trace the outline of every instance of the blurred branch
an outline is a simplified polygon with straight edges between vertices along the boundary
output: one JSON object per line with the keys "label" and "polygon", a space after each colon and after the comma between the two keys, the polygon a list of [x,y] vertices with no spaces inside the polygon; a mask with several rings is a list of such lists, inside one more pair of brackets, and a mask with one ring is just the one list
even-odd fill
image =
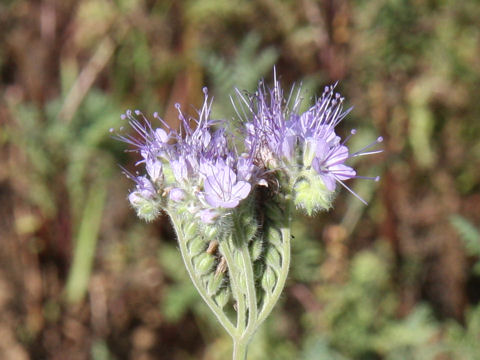
{"label": "blurred branch", "polygon": [[[67,95],[59,113],[59,119],[66,123],[70,122],[78,108],[99,75],[111,59],[117,44],[111,37],[110,35],[106,35],[99,45],[91,58],[81,72]],[[128,25],[121,27],[119,36],[118,37],[120,40],[125,35],[128,29]]]}
{"label": "blurred branch", "polygon": [[78,235],[75,245],[74,256],[66,285],[66,297],[68,302],[78,302],[83,298],[87,289],[94,259],[98,235],[104,206],[106,193],[106,185],[101,180],[91,186],[88,197]]}

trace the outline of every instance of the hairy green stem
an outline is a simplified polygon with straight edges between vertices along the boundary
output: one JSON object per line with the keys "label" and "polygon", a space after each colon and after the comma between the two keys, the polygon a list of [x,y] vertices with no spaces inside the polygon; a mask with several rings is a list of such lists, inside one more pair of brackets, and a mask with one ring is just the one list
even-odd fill
{"label": "hairy green stem", "polygon": [[[239,276],[242,276],[237,267],[234,261],[232,253],[230,249],[229,240],[225,239],[220,242],[220,250],[227,262],[228,269],[229,273],[229,277],[231,285],[232,293],[236,301],[237,323],[236,334],[241,334],[245,328],[245,313],[246,313],[244,296],[242,292],[238,283]],[[232,335],[233,339],[235,337]]]}
{"label": "hairy green stem", "polygon": [[246,285],[248,308],[249,314],[248,319],[248,323],[247,327],[243,336],[247,338],[247,339],[252,337],[256,329],[257,311],[257,298],[255,285],[255,281],[252,264],[248,247],[248,245],[245,241],[240,248],[243,268],[243,273],[246,278]]}
{"label": "hairy green stem", "polygon": [[246,360],[247,358],[247,350],[249,341],[247,338],[246,342],[244,339],[235,339],[234,337],[233,356],[233,360]]}
{"label": "hairy green stem", "polygon": [[188,255],[188,251],[181,227],[176,217],[171,214],[169,214],[173,224],[176,233],[178,238],[178,241],[183,260],[187,269],[187,271],[191,279],[197,290],[205,302],[211,310],[216,316],[219,321],[229,334],[230,336],[234,337],[237,331],[234,326],[223,311],[214,301],[211,297],[209,297],[204,286],[202,284],[200,279],[196,276],[194,268],[192,263]]}

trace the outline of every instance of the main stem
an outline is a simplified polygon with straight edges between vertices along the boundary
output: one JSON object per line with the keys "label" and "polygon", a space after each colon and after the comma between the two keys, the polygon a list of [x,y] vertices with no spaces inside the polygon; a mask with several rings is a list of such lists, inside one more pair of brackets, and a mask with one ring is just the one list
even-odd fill
{"label": "main stem", "polygon": [[[250,257],[248,239],[243,236],[244,231],[235,218],[234,223],[234,233],[232,237],[226,241],[220,244],[220,250],[224,254],[229,268],[232,292],[235,298],[237,306],[237,324],[236,331],[232,338],[234,345],[233,360],[246,360],[247,352],[248,345],[257,327],[255,326],[258,314],[257,311],[257,297],[255,285],[255,280],[253,272],[253,265]],[[245,281],[237,281],[241,277],[245,277]],[[248,310],[248,320],[245,315]],[[245,288],[240,287],[243,283]]]}
{"label": "main stem", "polygon": [[[245,311],[246,313],[244,297],[238,284],[238,276],[241,276],[234,261],[232,253],[230,250],[230,246],[226,238],[220,244],[220,249],[222,253],[225,257],[228,266],[229,276],[231,284],[232,293],[236,301],[237,309],[237,315],[236,334],[240,334],[244,331],[245,327]],[[236,337],[231,334],[233,339]]]}
{"label": "main stem", "polygon": [[238,339],[234,338],[233,356],[233,360],[246,360],[247,358],[247,351],[249,340],[245,341],[244,339]]}

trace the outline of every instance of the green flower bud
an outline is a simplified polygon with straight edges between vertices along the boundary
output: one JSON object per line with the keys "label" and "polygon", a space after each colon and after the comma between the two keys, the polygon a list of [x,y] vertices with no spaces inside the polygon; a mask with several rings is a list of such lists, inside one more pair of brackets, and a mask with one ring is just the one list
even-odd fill
{"label": "green flower bud", "polygon": [[184,235],[187,240],[192,238],[198,235],[198,226],[196,222],[192,221],[191,221],[184,226]]}
{"label": "green flower bud", "polygon": [[217,272],[213,273],[211,273],[207,278],[207,287],[206,285],[208,295],[211,296],[217,293],[217,292],[220,288],[223,282],[224,277],[222,273],[217,274]]}
{"label": "green flower bud", "polygon": [[267,203],[265,207],[266,213],[266,214],[271,220],[276,221],[283,221],[284,219],[284,213],[279,204],[275,202],[270,202],[272,203]]}
{"label": "green flower bud", "polygon": [[263,262],[259,261],[258,261],[253,264],[254,277],[257,279],[260,279],[263,275],[265,269],[265,265]]}
{"label": "green flower bud", "polygon": [[281,259],[281,255],[280,254],[275,247],[270,247],[267,251],[265,259],[266,264],[271,267],[275,269],[280,270],[282,261]]}
{"label": "green flower bud", "polygon": [[204,240],[200,237],[195,237],[187,243],[189,253],[192,257],[199,254],[204,251],[205,251],[206,244]]}
{"label": "green flower bud", "polygon": [[294,185],[294,201],[296,206],[304,211],[310,216],[318,211],[323,209],[325,210],[330,208],[333,200],[334,192],[329,191],[326,187],[321,177],[313,170],[304,171]]}
{"label": "green flower bud", "polygon": [[214,265],[215,261],[215,257],[212,255],[205,252],[204,252],[199,255],[195,257],[193,261],[194,263],[195,269],[199,275],[204,275],[208,273],[213,270]]}
{"label": "green flower bud", "polygon": [[149,199],[144,197],[138,192],[134,191],[129,196],[129,201],[136,211],[137,215],[142,219],[148,222],[152,221],[156,219],[160,213],[161,208],[159,202],[153,199]]}
{"label": "green flower bud", "polygon": [[251,241],[251,240],[255,235],[257,232],[258,227],[256,222],[252,219],[251,220],[248,224],[246,224],[244,228],[245,232],[245,237],[246,241]]}
{"label": "green flower bud", "polygon": [[268,293],[272,293],[276,284],[276,275],[273,269],[269,267],[267,267],[262,277],[261,282],[262,287],[268,295]]}
{"label": "green flower bud", "polygon": [[262,253],[263,249],[263,245],[262,240],[261,238],[256,238],[250,245],[250,252],[252,261],[255,261],[259,259]]}
{"label": "green flower bud", "polygon": [[215,301],[220,308],[223,308],[227,304],[230,299],[230,292],[229,288],[222,288],[220,291],[214,298]]}
{"label": "green flower bud", "polygon": [[204,230],[205,237],[209,240],[211,240],[215,238],[218,234],[218,227],[216,226],[206,226]]}
{"label": "green flower bud", "polygon": [[277,247],[281,246],[282,242],[282,240],[281,231],[278,229],[274,227],[269,227],[266,232],[267,243],[272,244],[272,245]]}

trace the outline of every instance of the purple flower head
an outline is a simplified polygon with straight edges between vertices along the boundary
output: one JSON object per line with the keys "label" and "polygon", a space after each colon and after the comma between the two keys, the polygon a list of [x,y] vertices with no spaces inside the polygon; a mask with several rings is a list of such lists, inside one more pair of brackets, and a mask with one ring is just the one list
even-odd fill
{"label": "purple flower head", "polygon": [[[290,119],[300,104],[297,92],[296,98],[292,100],[292,92],[287,100],[284,99],[282,90],[279,84],[276,80],[276,73],[274,73],[275,77],[275,85],[273,89],[269,89],[261,82],[256,93],[248,98],[237,89],[237,94],[241,105],[247,108],[250,118],[247,118],[245,122],[246,137],[245,142],[248,151],[253,153],[258,164],[268,167],[275,167],[279,166],[279,162],[290,162],[294,159],[297,134],[293,127],[294,123]],[[240,114],[238,110],[236,114]]]}
{"label": "purple flower head", "polygon": [[[351,191],[342,181],[358,177],[355,170],[344,163],[349,159],[353,157],[381,152],[382,151],[363,152],[368,148],[381,141],[381,137],[361,151],[350,155],[346,143],[349,137],[341,143],[341,139],[335,132],[336,127],[352,109],[343,110],[344,99],[340,94],[335,92],[336,84],[326,87],[321,97],[307,111],[300,113],[299,108],[302,100],[300,96],[301,89],[292,89],[286,98],[274,71],[274,88],[267,88],[261,81],[256,93],[249,96],[243,94],[236,90],[245,122],[246,146],[248,151],[254,154],[254,164],[272,169],[284,169],[294,177],[303,169],[308,170],[311,166],[320,175],[328,191],[335,191],[337,181]],[[236,109],[239,117],[241,112]]]}
{"label": "purple flower head", "polygon": [[[250,181],[256,181],[254,174],[256,170],[251,156],[239,155],[236,149],[229,146],[229,136],[223,127],[213,131],[213,126],[223,124],[219,121],[215,121],[210,118],[212,100],[208,98],[207,90],[204,89],[204,102],[196,117],[189,117],[184,114],[178,104],[176,105],[181,125],[178,131],[171,130],[155,113],[154,117],[163,124],[163,128],[154,128],[139,111],[134,112],[128,111],[124,117],[129,119],[129,123],[136,132],[135,136],[119,136],[120,139],[134,146],[142,158],[136,164],[144,164],[148,177],[130,175],[138,184],[134,195],[148,196],[166,196],[172,203],[180,203],[188,199],[188,207],[196,212],[201,212],[199,216],[203,222],[210,223],[222,215],[221,209],[230,209],[235,207],[250,194],[251,186]],[[194,202],[196,196],[198,203]]]}

